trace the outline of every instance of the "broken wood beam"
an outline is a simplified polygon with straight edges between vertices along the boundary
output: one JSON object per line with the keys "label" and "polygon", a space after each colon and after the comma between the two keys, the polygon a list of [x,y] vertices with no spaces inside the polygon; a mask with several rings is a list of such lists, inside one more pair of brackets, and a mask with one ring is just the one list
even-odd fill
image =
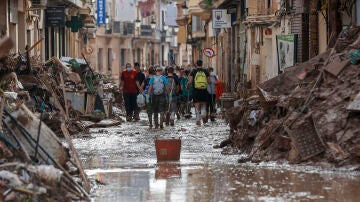
{"label": "broken wood beam", "polygon": [[65,108],[65,114],[66,112],[65,116],[66,120],[69,120],[69,110],[67,98],[65,89],[63,76],[63,72],[62,70],[59,74],[61,83],[60,85],[62,89],[63,93],[64,102]]}
{"label": "broken wood beam", "polygon": [[61,128],[63,132],[65,138],[69,146],[74,158],[78,168],[79,168],[81,178],[83,179],[84,185],[85,190],[88,192],[90,191],[90,184],[88,180],[87,176],[84,171],[82,164],[82,163],[79,158],[78,154],[74,146],[70,137],[70,135],[64,122],[61,123]]}

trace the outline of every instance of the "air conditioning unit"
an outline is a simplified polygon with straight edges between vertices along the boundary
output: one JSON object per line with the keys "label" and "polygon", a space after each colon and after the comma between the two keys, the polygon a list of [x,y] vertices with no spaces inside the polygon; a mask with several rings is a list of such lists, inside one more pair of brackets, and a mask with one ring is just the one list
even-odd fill
{"label": "air conditioning unit", "polygon": [[34,8],[42,8],[47,6],[47,2],[49,1],[45,0],[31,0],[31,7]]}

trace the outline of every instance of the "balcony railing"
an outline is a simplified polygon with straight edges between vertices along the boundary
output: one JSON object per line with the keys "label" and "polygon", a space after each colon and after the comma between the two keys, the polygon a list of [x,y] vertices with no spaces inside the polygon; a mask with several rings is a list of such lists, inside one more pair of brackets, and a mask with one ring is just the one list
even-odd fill
{"label": "balcony railing", "polygon": [[275,15],[275,12],[278,10],[274,8],[265,8],[249,9],[248,7],[247,12],[247,16],[260,16],[271,15]]}

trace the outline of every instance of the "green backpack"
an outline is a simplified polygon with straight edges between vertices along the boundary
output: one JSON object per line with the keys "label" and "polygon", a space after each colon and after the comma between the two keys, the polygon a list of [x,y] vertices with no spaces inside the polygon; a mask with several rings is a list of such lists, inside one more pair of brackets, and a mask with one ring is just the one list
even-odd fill
{"label": "green backpack", "polygon": [[205,72],[200,70],[196,73],[194,81],[194,85],[195,89],[206,89],[207,87],[207,78]]}

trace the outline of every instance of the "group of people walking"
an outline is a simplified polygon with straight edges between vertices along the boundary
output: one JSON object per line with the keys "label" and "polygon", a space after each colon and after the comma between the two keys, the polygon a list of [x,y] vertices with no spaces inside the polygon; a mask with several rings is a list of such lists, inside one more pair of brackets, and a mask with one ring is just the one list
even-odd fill
{"label": "group of people walking", "polygon": [[138,105],[139,97],[144,96],[145,106],[148,118],[150,128],[162,128],[166,125],[174,126],[176,118],[180,119],[181,115],[187,118],[191,118],[191,102],[192,100],[195,108],[196,124],[201,126],[201,119],[205,125],[209,119],[215,121],[216,108],[215,106],[216,100],[217,86],[219,82],[217,77],[214,73],[212,68],[206,69],[202,67],[203,63],[202,60],[197,60],[196,67],[192,70],[182,70],[172,66],[168,67],[164,69],[159,66],[149,67],[146,76],[140,69],[139,63],[134,63],[134,70],[129,62],[126,65],[126,70],[122,71],[120,88],[122,89],[125,105],[127,121],[140,120],[139,113],[141,109]]}

